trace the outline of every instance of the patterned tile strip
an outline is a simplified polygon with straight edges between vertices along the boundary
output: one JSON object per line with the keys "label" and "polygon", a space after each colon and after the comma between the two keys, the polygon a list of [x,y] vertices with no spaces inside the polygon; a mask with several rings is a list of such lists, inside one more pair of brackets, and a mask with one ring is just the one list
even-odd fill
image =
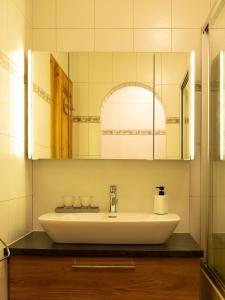
{"label": "patterned tile strip", "polygon": [[[101,116],[77,116],[73,117],[73,122],[78,123],[99,123],[101,122],[100,117]],[[179,124],[180,122],[180,118],[178,117],[168,117],[166,121],[167,124]]]}
{"label": "patterned tile strip", "polygon": [[189,124],[189,117],[185,117],[185,122],[183,123],[188,124]]}
{"label": "patterned tile strip", "polygon": [[23,82],[26,82],[25,77],[25,73],[20,70],[19,66],[14,63],[4,52],[0,51],[0,66],[1,66],[7,71],[15,75],[20,78]]}
{"label": "patterned tile strip", "polygon": [[202,89],[202,87],[201,82],[196,82],[195,85],[195,91],[201,91]]}
{"label": "patterned tile strip", "polygon": [[45,101],[50,104],[51,102],[51,98],[49,94],[43,89],[38,85],[35,83],[33,83],[33,92],[35,93]]}
{"label": "patterned tile strip", "polygon": [[78,123],[100,123],[100,116],[77,116],[73,117],[73,122]]}
{"label": "patterned tile strip", "polygon": [[[153,135],[153,130],[141,130],[137,129],[129,130],[115,130],[109,129],[107,130],[102,130],[102,135]],[[155,130],[155,135],[166,135],[165,130]]]}
{"label": "patterned tile strip", "polygon": [[166,119],[166,123],[169,124],[179,124],[180,122],[180,118],[178,117],[169,117]]}

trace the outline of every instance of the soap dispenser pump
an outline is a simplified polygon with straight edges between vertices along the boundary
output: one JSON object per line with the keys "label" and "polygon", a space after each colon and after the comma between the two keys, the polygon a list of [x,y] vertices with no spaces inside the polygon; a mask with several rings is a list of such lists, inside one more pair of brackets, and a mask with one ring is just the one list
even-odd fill
{"label": "soap dispenser pump", "polygon": [[168,214],[168,197],[169,196],[165,195],[164,186],[158,186],[155,188],[159,189],[159,191],[158,195],[155,195],[154,200],[154,213],[157,214],[163,215],[164,214]]}

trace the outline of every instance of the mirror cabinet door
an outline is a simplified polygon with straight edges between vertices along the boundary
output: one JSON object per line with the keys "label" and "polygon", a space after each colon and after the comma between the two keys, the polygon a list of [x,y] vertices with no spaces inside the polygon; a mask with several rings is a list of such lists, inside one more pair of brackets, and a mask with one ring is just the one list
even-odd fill
{"label": "mirror cabinet door", "polygon": [[225,66],[224,59],[225,51],[221,51],[213,58],[211,65],[211,99],[212,115],[211,113],[212,119],[212,129],[211,133],[212,143],[212,156],[214,161],[221,161],[225,160],[225,149],[224,134],[225,122],[224,113],[225,109],[224,88],[225,84],[224,79]]}
{"label": "mirror cabinet door", "polygon": [[154,112],[154,159],[170,159],[175,160],[186,159],[190,159],[190,145],[189,141],[190,137],[190,107],[191,103],[190,98],[190,86],[191,88],[190,79],[190,53],[155,53],[155,71],[154,73],[155,77]]}
{"label": "mirror cabinet door", "polygon": [[124,159],[153,159],[153,53],[100,53],[70,53],[70,76],[73,86],[73,124],[72,128],[73,144],[73,158]]}
{"label": "mirror cabinet door", "polygon": [[29,80],[30,96],[32,98],[27,100],[31,102],[28,119],[30,119],[29,126],[31,126],[29,138],[32,140],[29,143],[30,151],[33,159],[46,159],[50,158],[65,159],[70,157],[70,146],[69,142],[70,136],[70,118],[68,118],[70,110],[69,84],[68,67],[68,53],[32,52],[29,58],[30,60],[27,64],[31,64]]}
{"label": "mirror cabinet door", "polygon": [[140,53],[78,52],[66,53],[32,52],[29,64],[31,72],[29,83],[31,91],[29,116],[30,120],[31,132],[29,144],[31,149],[33,159],[48,158],[65,159],[69,158],[80,159],[145,159],[149,160],[158,159],[190,159],[189,143],[190,137],[189,119],[190,111],[190,53]]}

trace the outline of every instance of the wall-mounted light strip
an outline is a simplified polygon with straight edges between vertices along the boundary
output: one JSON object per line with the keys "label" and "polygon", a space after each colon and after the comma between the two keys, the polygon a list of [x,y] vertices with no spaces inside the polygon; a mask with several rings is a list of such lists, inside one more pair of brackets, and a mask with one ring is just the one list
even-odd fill
{"label": "wall-mounted light strip", "polygon": [[220,51],[220,159],[223,160],[224,156],[224,86],[224,52],[222,51]]}
{"label": "wall-mounted light strip", "polygon": [[191,51],[190,56],[190,159],[193,160],[195,155],[195,52],[193,51]]}
{"label": "wall-mounted light strip", "polygon": [[28,158],[32,159],[32,51],[30,50],[28,50]]}

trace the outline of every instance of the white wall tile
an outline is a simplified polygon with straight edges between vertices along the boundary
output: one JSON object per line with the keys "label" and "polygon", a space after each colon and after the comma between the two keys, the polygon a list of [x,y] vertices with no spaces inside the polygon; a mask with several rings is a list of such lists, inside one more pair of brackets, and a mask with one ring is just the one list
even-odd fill
{"label": "white wall tile", "polygon": [[200,197],[190,197],[190,232],[193,238],[200,244],[200,229],[201,223],[200,212],[201,208],[200,203]]}
{"label": "white wall tile", "polygon": [[199,81],[201,80],[201,72],[200,68],[201,64],[201,30],[199,29],[172,29],[172,51],[177,52],[188,52],[192,50],[194,50],[196,54],[196,80]]}
{"label": "white wall tile", "polygon": [[24,141],[25,137],[25,126],[24,122],[25,118],[25,88],[23,80],[16,75],[14,74],[10,74],[9,77],[9,135],[16,138]]}
{"label": "white wall tile", "polygon": [[201,143],[201,101],[202,101],[201,97],[202,95],[200,91],[196,91],[195,94],[195,126],[195,143],[198,145],[202,144]]}
{"label": "white wall tile", "polygon": [[56,51],[56,29],[34,29],[33,32],[33,50],[38,51]]}
{"label": "white wall tile", "polygon": [[[33,32],[32,28],[29,23],[26,23],[25,34],[25,43],[24,45],[25,49],[32,49],[33,44],[32,35],[33,37]],[[25,53],[26,59],[27,57],[27,50]]]}
{"label": "white wall tile", "polygon": [[162,1],[154,0],[134,0],[134,28],[171,28],[171,0],[160,0]]}
{"label": "white wall tile", "polygon": [[197,0],[199,1],[193,0],[172,0],[172,27],[175,28],[200,28],[203,26],[206,19],[209,13],[210,5],[210,0]]}
{"label": "white wall tile", "polygon": [[225,29],[225,11],[223,8],[222,10],[219,14],[217,18],[214,23],[214,24],[211,25],[212,28],[223,29]]}
{"label": "white wall tile", "polygon": [[130,29],[96,29],[95,32],[95,51],[116,51],[121,52],[128,51],[126,52],[133,51],[133,31]]}
{"label": "white wall tile", "polygon": [[33,5],[33,1],[29,0],[12,0],[16,5],[23,15],[28,22],[29,22],[30,26],[32,25],[33,15],[33,10],[32,12]]}
{"label": "white wall tile", "polygon": [[[8,201],[3,201],[5,202],[0,202],[0,238],[4,240],[7,244],[8,243],[9,231],[9,212]],[[1,244],[0,246],[1,251],[0,254],[0,258],[2,258],[3,254],[3,248]]]}
{"label": "white wall tile", "polygon": [[124,1],[118,0],[111,1],[103,0],[95,0],[95,28],[132,28],[133,26],[133,1],[131,0],[122,0]]}
{"label": "white wall tile", "polygon": [[56,26],[56,1],[54,0],[33,0],[33,28],[55,28]]}
{"label": "white wall tile", "polygon": [[190,164],[190,196],[193,197],[200,197],[200,159],[201,149],[200,145],[195,145],[195,158]]}
{"label": "white wall tile", "polygon": [[9,230],[9,243],[11,243],[17,239],[31,231],[32,227],[31,217],[32,215],[31,197],[22,197],[24,198],[20,198],[14,199],[9,201],[9,225],[10,223]]}
{"label": "white wall tile", "polygon": [[15,138],[10,137],[9,140],[9,156],[10,154],[9,161],[9,199],[17,198],[32,194],[32,162],[25,159],[25,142]]}
{"label": "white wall tile", "polygon": [[13,37],[11,38],[7,38],[7,48],[8,54],[11,60],[19,67],[23,74],[24,68],[24,46],[26,27],[25,23],[26,24],[25,20],[23,16],[18,9],[14,2],[10,1],[8,3],[8,16],[7,29],[7,33],[8,37]]}
{"label": "white wall tile", "polygon": [[[31,48],[32,40],[32,29],[31,25],[32,21],[32,1],[24,0],[0,0],[0,24],[1,28],[0,39],[0,50],[4,52],[9,61],[9,65],[14,67],[8,69],[5,67],[0,66],[0,87],[1,85],[0,98],[0,161],[1,168],[0,177],[0,237],[8,243],[14,239],[19,237],[26,232],[31,229],[32,209],[32,197],[26,197],[32,194],[32,162],[25,159],[25,93],[26,85],[24,84],[25,58],[28,47]],[[0,263],[0,296],[1,300],[7,300],[7,262]],[[17,201],[16,208],[11,205],[11,198],[19,198],[22,194],[27,201]],[[0,247],[1,255],[2,257],[2,247]]]}
{"label": "white wall tile", "polygon": [[57,32],[57,50],[60,51],[93,51],[94,49],[94,30],[92,29],[58,29]]}
{"label": "white wall tile", "polygon": [[7,0],[1,0],[0,3],[0,26],[1,30],[0,35],[0,48],[2,51],[6,51],[7,47],[8,46],[6,42],[7,40],[7,27],[8,9],[8,4]]}
{"label": "white wall tile", "polygon": [[0,177],[0,201],[3,201],[9,199],[9,140],[8,136],[0,134],[0,164],[1,168]]}
{"label": "white wall tile", "polygon": [[169,29],[135,29],[134,32],[134,51],[145,52],[167,52],[171,51],[171,30]]}
{"label": "white wall tile", "polygon": [[93,28],[94,26],[94,0],[57,0],[57,27],[60,28]]}
{"label": "white wall tile", "polygon": [[218,1],[216,0],[210,0],[210,6],[213,7],[213,5]]}
{"label": "white wall tile", "polygon": [[223,49],[224,51],[225,47],[225,41],[224,37],[225,33],[225,29],[211,29],[210,36],[211,42],[213,45],[213,47],[211,47],[211,53],[210,53],[212,61],[218,54],[219,52],[219,50]]}
{"label": "white wall tile", "polygon": [[0,81],[1,85],[0,94],[0,108],[1,106],[0,113],[0,134],[8,134],[9,122],[8,118],[9,112],[9,97],[8,93],[9,83],[9,78],[8,73],[5,69],[0,66]]}

